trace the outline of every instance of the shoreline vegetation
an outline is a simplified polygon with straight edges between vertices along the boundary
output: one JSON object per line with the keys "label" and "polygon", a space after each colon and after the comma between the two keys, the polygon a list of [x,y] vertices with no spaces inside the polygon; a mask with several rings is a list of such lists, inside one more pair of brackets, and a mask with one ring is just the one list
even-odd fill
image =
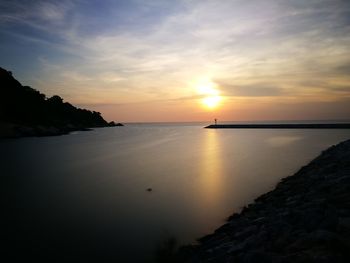
{"label": "shoreline vegetation", "polygon": [[6,70],[0,67],[0,138],[15,138],[27,136],[45,136],[62,135],[74,131],[88,131],[92,128],[103,127],[124,126],[120,123],[108,122],[103,118],[99,112],[77,108],[56,95],[49,98],[44,94],[28,86],[24,86],[12,76],[12,72]]}
{"label": "shoreline vegetation", "polygon": [[285,178],[271,191],[260,196],[254,202],[243,209],[240,213],[236,213],[229,217],[227,222],[212,233],[197,240],[199,244],[181,247],[172,260],[166,259],[170,262],[294,262],[349,262],[350,258],[350,139],[325,150],[316,158],[293,175]]}

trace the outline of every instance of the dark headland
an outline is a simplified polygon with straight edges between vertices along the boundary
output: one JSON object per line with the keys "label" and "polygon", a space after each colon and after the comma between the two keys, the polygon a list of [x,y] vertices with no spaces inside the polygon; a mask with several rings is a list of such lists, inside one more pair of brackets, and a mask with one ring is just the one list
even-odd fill
{"label": "dark headland", "polygon": [[56,95],[49,98],[44,94],[28,86],[24,86],[12,76],[12,72],[0,68],[0,138],[9,137],[38,136],[59,135],[68,133],[72,131],[81,130],[89,130],[90,128],[114,126],[124,126],[113,122],[108,123],[101,115],[101,113],[84,109],[77,108]]}
{"label": "dark headland", "polygon": [[213,124],[205,127],[205,128],[218,129],[272,129],[350,129],[350,123],[306,123],[308,124],[300,123],[294,123],[292,124]]}
{"label": "dark headland", "polygon": [[198,240],[200,244],[183,247],[178,254],[180,262],[299,262],[350,262],[350,139],[326,150],[309,164],[303,167],[295,174],[282,180],[274,190],[263,195],[258,198],[239,213],[231,215],[226,224],[217,229],[214,233],[203,237]]}

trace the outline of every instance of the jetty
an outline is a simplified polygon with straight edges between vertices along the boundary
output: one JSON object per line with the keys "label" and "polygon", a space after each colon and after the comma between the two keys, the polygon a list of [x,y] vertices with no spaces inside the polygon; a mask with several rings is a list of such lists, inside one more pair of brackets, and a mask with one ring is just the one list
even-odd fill
{"label": "jetty", "polygon": [[284,124],[213,124],[205,127],[205,128],[216,129],[350,129],[350,123],[306,123],[308,124],[300,123],[288,123]]}

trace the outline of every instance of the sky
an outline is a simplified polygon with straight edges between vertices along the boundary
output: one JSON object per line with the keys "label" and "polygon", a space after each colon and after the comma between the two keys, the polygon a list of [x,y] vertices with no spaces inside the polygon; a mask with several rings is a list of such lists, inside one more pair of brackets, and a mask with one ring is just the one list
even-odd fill
{"label": "sky", "polygon": [[350,0],[142,0],[62,0],[58,1],[0,0],[0,67],[10,70],[23,85],[28,85],[49,96],[58,95],[76,106],[98,111],[109,121],[134,122],[211,121],[215,118],[222,121],[289,120],[312,120],[349,119],[350,113]]}

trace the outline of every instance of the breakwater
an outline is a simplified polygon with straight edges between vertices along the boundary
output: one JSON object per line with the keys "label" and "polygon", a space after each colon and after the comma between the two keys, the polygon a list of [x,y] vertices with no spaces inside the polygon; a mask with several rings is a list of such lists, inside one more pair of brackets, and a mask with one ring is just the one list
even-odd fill
{"label": "breakwater", "polygon": [[307,165],[303,167],[295,174],[282,180],[275,189],[257,198],[254,203],[250,204],[240,212],[230,216],[227,222],[213,233],[198,239],[199,244],[181,248],[179,254],[180,262],[349,262],[350,258],[350,139],[326,150],[322,154]]}
{"label": "breakwater", "polygon": [[223,129],[227,128],[232,129],[350,129],[350,123],[336,123],[326,124],[322,123],[316,124],[317,123],[313,124],[213,124],[205,127],[205,128],[218,129]]}

